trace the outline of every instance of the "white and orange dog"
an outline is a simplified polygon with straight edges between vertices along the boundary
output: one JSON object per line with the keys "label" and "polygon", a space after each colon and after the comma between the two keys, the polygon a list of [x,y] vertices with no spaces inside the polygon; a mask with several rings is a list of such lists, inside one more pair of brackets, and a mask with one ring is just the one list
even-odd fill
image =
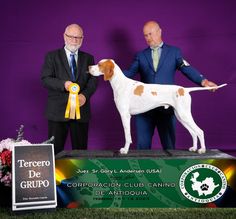
{"label": "white and orange dog", "polygon": [[89,66],[89,73],[95,76],[104,75],[104,80],[109,80],[113,90],[114,100],[121,117],[125,135],[125,143],[124,147],[120,149],[120,153],[127,154],[131,143],[132,143],[130,125],[131,115],[139,114],[161,106],[167,108],[171,105],[174,109],[175,115],[182,125],[188,130],[192,137],[193,141],[193,146],[188,149],[191,151],[197,151],[198,138],[200,142],[200,148],[197,153],[205,153],[206,149],[205,144],[204,133],[196,124],[193,119],[191,112],[191,97],[189,93],[192,91],[217,89],[226,85],[224,84],[214,87],[195,87],[185,88],[180,86],[172,85],[147,84],[127,78],[116,63],[110,59],[102,59],[97,65]]}

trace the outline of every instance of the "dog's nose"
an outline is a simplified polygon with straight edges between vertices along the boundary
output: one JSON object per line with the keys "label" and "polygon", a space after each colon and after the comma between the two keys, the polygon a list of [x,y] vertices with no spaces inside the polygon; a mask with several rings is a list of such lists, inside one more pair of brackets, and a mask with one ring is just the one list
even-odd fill
{"label": "dog's nose", "polygon": [[90,73],[92,68],[92,66],[88,66],[88,71],[86,72]]}

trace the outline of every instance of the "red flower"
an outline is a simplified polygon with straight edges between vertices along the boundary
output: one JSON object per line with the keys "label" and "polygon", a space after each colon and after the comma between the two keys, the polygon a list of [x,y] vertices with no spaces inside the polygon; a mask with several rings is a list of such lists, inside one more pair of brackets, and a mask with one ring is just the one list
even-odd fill
{"label": "red flower", "polygon": [[8,150],[9,149],[4,149],[0,154],[1,159],[2,161],[2,165],[4,165],[11,166],[12,160],[12,151]]}

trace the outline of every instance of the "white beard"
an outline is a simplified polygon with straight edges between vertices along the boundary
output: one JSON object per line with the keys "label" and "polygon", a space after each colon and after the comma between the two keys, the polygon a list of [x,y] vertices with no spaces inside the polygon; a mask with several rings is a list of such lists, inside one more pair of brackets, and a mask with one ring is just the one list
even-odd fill
{"label": "white beard", "polygon": [[67,44],[65,45],[67,49],[73,53],[74,53],[81,47],[81,43],[80,45],[73,45]]}

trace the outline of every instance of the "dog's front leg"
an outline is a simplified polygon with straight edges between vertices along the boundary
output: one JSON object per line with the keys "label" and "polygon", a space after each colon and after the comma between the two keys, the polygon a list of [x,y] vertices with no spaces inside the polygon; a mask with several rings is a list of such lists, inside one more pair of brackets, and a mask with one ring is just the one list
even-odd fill
{"label": "dog's front leg", "polygon": [[120,149],[120,153],[123,154],[127,154],[129,150],[130,145],[132,142],[131,136],[130,125],[131,115],[127,112],[119,115],[121,115],[121,117],[124,130],[125,138],[125,143],[124,147]]}

